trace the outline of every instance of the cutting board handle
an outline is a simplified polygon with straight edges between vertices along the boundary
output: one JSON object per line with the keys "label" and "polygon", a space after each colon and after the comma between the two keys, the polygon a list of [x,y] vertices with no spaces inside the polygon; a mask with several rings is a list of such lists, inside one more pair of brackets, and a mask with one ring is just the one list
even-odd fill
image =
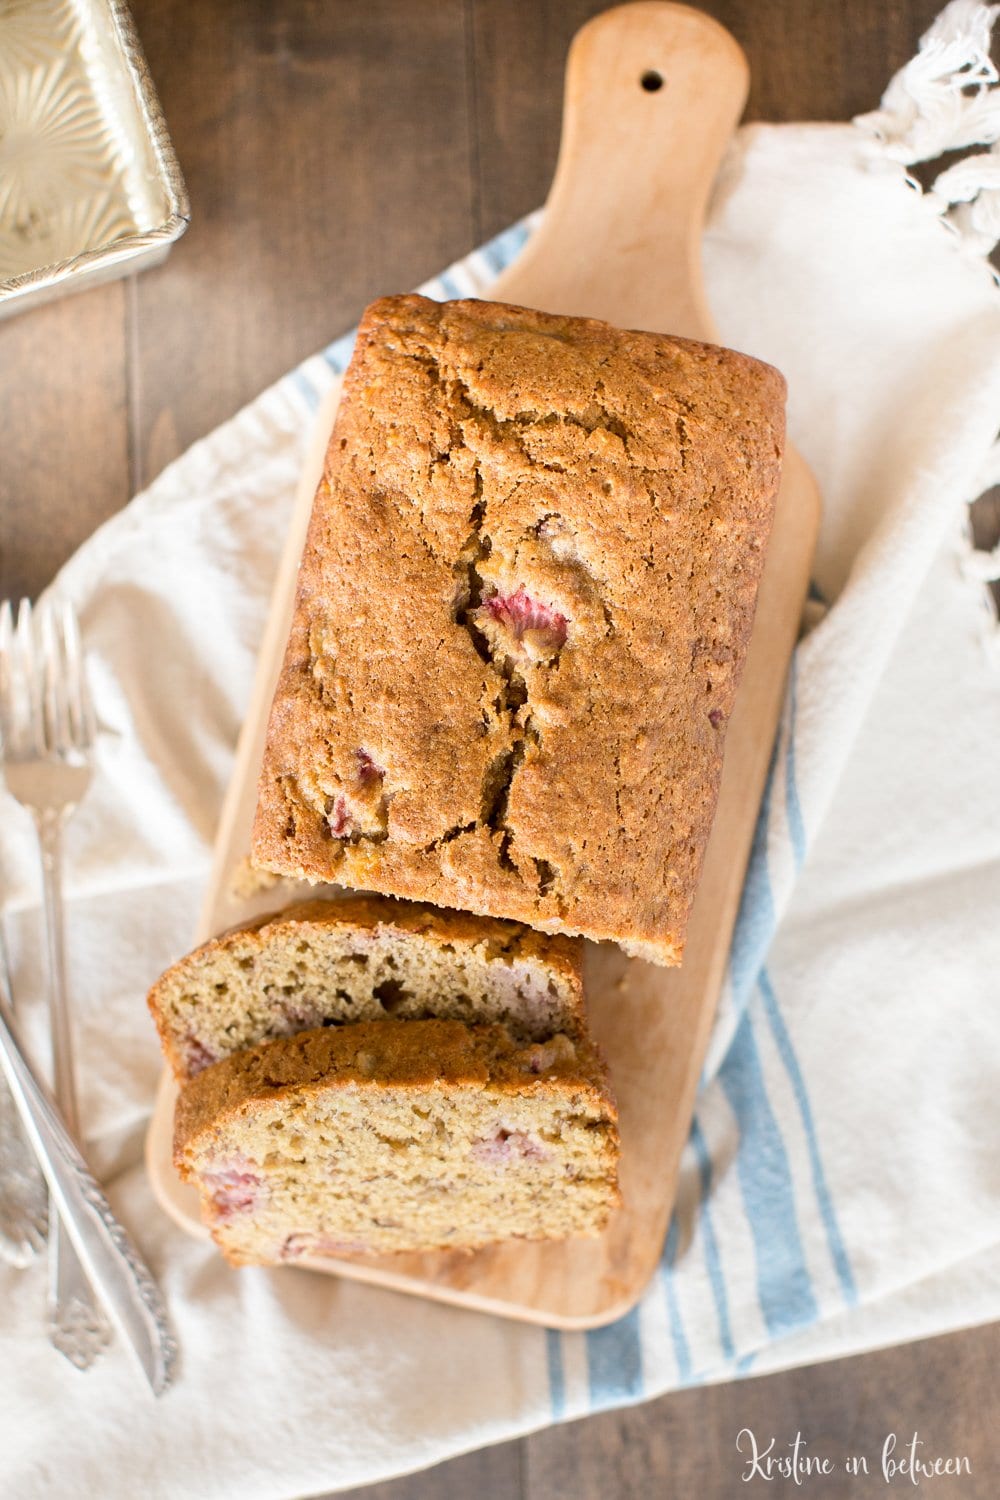
{"label": "cutting board handle", "polygon": [[568,56],[561,150],[542,225],[489,295],[558,312],[600,317],[616,324],[703,338],[715,336],[701,281],[700,238],[710,188],[745,102],[750,74],[745,56],[732,35],[705,13],[663,0],[639,0],[599,14],[577,33]]}

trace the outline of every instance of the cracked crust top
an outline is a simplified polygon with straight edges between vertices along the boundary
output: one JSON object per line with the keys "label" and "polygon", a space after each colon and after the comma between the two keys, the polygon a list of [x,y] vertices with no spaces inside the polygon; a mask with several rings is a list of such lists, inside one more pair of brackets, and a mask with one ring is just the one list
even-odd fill
{"label": "cracked crust top", "polygon": [[480,301],[439,304],[409,295],[380,300],[365,312],[313,511],[288,647],[269,722],[254,833],[255,863],[276,873],[400,895],[617,943],[659,963],[677,963],[716,802],[725,730],[745,653],[778,481],[783,435],[784,380],[771,366],[718,347]]}

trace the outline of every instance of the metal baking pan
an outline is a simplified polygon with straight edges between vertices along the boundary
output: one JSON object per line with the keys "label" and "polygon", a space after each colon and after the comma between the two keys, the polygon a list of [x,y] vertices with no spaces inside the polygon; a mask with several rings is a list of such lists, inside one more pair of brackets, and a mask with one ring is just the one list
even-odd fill
{"label": "metal baking pan", "polygon": [[189,207],[183,180],[129,12],[122,0],[0,0],[0,317],[74,290],[159,262],[189,223]]}

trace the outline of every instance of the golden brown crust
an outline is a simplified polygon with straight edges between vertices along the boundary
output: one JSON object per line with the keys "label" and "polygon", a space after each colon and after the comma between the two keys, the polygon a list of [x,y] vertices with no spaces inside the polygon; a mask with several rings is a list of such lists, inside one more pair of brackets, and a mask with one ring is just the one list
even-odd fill
{"label": "golden brown crust", "polygon": [[562,1039],[527,1047],[517,1045],[502,1026],[468,1026],[452,1020],[362,1022],[337,1028],[314,1030],[268,1042],[235,1054],[204,1070],[182,1087],[175,1111],[174,1158],[181,1175],[189,1175],[188,1150],[197,1137],[256,1105],[279,1097],[298,1098],[333,1088],[370,1089],[374,1107],[383,1088],[485,1088],[513,1095],[560,1092],[578,1099],[584,1097],[607,1122],[617,1121],[617,1111],[598,1052],[582,1038]]}
{"label": "golden brown crust", "polygon": [[724,733],[744,658],[778,481],[785,382],[770,366],[714,346],[482,302],[433,303],[416,296],[373,303],[362,322],[303,556],[293,625],[269,723],[252,849],[257,864],[279,873],[390,893],[643,947],[662,962],[678,962],[717,797]]}
{"label": "golden brown crust", "polygon": [[334,901],[317,899],[298,902],[265,920],[265,924],[295,922],[359,928],[390,927],[402,933],[420,934],[440,944],[475,946],[486,943],[496,952],[507,951],[526,959],[533,959],[557,971],[568,982],[579,988],[581,953],[579,941],[561,934],[546,934],[514,920],[491,920],[463,911],[456,911],[429,904],[370,894],[350,894]]}

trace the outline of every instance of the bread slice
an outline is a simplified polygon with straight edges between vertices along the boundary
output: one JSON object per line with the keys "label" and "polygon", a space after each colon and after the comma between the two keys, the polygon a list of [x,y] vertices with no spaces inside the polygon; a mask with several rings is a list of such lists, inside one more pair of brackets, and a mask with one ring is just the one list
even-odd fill
{"label": "bread slice", "polygon": [[305,1032],[259,1045],[205,1069],[182,1089],[176,1113],[175,1160],[180,1173],[200,1189],[203,1216],[221,1250],[232,1264],[271,1263],[313,1256],[472,1248],[510,1237],[555,1238],[599,1232],[618,1199],[616,1112],[599,1058],[588,1042],[563,1035],[521,1047],[502,1026],[427,1020],[366,1022]]}
{"label": "bread slice", "polygon": [[261,1041],[320,1026],[362,1021],[439,1018],[504,1023],[518,1040],[539,1040],[559,1031],[577,1032],[583,1025],[580,941],[541,934],[514,922],[499,922],[380,897],[353,896],[337,901],[313,900],[234,928],[180,960],[157,981],[147,998],[166,1055],[179,1082],[210,1064]]}

